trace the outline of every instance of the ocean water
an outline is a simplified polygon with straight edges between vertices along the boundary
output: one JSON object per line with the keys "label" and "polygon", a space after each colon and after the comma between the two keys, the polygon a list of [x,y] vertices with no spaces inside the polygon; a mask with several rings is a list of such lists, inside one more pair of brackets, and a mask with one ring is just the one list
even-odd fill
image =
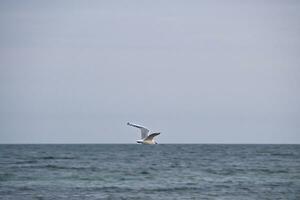
{"label": "ocean water", "polygon": [[81,145],[0,145],[0,199],[18,200],[45,199],[143,199],[151,200],[186,199],[226,199],[230,200],[251,199],[300,199],[300,145],[210,145],[206,144],[184,145],[167,144],[151,145],[125,144],[109,144]]}

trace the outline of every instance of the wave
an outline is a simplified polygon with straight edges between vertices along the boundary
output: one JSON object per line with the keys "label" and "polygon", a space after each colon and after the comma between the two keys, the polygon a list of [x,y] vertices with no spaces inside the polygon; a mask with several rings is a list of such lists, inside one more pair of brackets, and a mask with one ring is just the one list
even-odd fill
{"label": "wave", "polygon": [[136,192],[140,191],[149,192],[172,192],[191,191],[198,191],[204,189],[200,187],[190,186],[186,186],[168,187],[156,187],[152,188],[138,187],[131,187],[113,186],[101,186],[103,187],[84,188],[79,187],[76,189],[84,189],[106,192]]}
{"label": "wave", "polygon": [[27,160],[23,161],[18,161],[10,164],[15,164],[19,165],[26,164],[34,164],[38,162],[37,160]]}
{"label": "wave", "polygon": [[85,170],[91,168],[89,167],[77,167],[71,166],[73,167],[67,166],[63,166],[57,165],[47,164],[49,165],[44,165],[36,166],[34,167],[40,168],[55,169],[59,169],[74,170]]}
{"label": "wave", "polygon": [[43,157],[38,157],[37,159],[49,160],[53,160],[58,159],[63,160],[61,159],[66,160],[66,159],[68,160],[71,159],[69,160],[74,159],[77,157],[71,157],[65,156],[67,157],[62,156],[64,157],[61,157],[57,156],[59,157],[51,156],[45,156]]}

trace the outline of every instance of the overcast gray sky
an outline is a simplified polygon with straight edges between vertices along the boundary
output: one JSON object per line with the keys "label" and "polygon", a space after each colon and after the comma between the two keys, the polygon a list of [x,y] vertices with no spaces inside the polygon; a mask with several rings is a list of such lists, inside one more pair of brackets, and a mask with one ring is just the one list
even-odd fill
{"label": "overcast gray sky", "polygon": [[300,143],[300,25],[300,1],[253,0],[245,1],[232,0],[228,1],[178,1],[174,0],[154,1],[133,0],[129,1],[29,1],[4,0],[0,4],[0,143],[134,143],[139,137],[139,131],[125,125],[128,121],[144,125],[153,130],[163,132],[157,139],[159,143]]}

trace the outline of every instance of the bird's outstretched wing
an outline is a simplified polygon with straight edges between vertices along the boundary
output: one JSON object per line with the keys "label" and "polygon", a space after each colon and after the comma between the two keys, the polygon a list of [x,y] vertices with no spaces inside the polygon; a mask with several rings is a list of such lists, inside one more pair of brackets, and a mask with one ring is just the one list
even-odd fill
{"label": "bird's outstretched wing", "polygon": [[146,139],[144,138],[148,137],[149,130],[146,128],[142,126],[134,124],[128,122],[127,125],[137,128],[139,128],[141,131],[141,139]]}
{"label": "bird's outstretched wing", "polygon": [[161,133],[153,133],[149,135],[145,140],[153,140],[154,137],[160,134]]}

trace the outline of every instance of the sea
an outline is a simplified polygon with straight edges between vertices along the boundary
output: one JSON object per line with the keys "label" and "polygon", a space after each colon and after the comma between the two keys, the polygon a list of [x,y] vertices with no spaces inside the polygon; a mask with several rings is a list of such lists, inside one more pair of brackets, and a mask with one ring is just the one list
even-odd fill
{"label": "sea", "polygon": [[227,200],[268,199],[272,200],[281,199],[286,199],[300,200],[300,145],[282,145],[208,144],[166,144],[150,145],[128,144],[57,144],[7,145],[1,144],[0,149],[0,200],[30,200],[34,199],[41,200],[63,199],[77,200],[88,199],[92,200],[113,199],[179,200],[190,199],[222,199]]}

